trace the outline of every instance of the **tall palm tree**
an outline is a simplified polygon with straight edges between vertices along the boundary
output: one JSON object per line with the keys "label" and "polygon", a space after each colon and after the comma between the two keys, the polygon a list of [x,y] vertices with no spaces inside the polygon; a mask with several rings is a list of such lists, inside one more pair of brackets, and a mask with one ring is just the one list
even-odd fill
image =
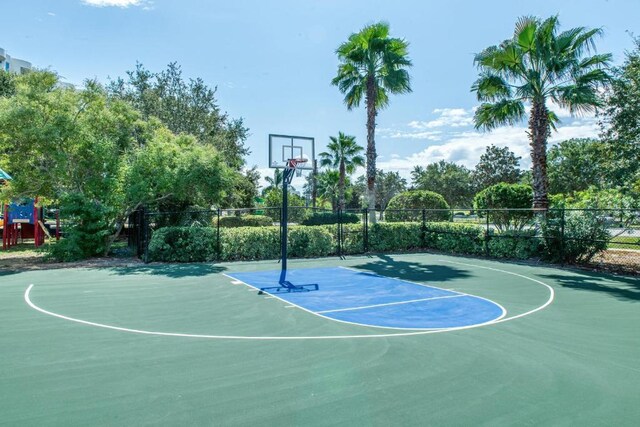
{"label": "tall palm tree", "polygon": [[360,154],[364,149],[356,143],[355,136],[349,136],[339,131],[338,138],[330,136],[330,142],[327,146],[328,151],[319,154],[321,166],[337,168],[339,173],[339,200],[338,207],[341,211],[345,209],[345,182],[346,174],[353,174],[356,168],[365,165],[365,160]]}
{"label": "tall palm tree", "polygon": [[[367,110],[367,149],[366,153],[367,189],[368,206],[373,211],[375,207],[375,185],[376,163],[375,132],[377,110],[386,107],[389,103],[389,94],[399,94],[411,92],[410,77],[407,68],[412,65],[408,57],[408,42],[403,39],[389,37],[389,24],[380,22],[364,27],[360,32],[352,34],[347,41],[340,45],[336,51],[338,57],[341,62],[336,76],[332,81],[345,96],[344,101],[349,110],[359,106],[364,96]],[[375,222],[375,212],[370,212],[370,222]]]}
{"label": "tall palm tree", "polygon": [[324,200],[330,201],[334,212],[337,210],[340,191],[339,186],[340,176],[338,171],[334,170],[326,170],[321,172],[317,176],[317,189],[319,197]]}
{"label": "tall palm tree", "polygon": [[277,190],[282,188],[283,180],[283,171],[279,168],[274,169],[274,174],[273,178],[271,177],[265,177],[265,181],[269,184],[267,187],[263,189],[263,194],[265,194],[272,190]]}
{"label": "tall palm tree", "polygon": [[548,190],[546,151],[548,138],[559,118],[548,108],[547,103],[551,101],[563,108],[568,108],[572,114],[594,111],[600,104],[598,89],[609,82],[610,77],[607,72],[611,59],[611,54],[591,54],[595,49],[594,39],[602,34],[602,30],[579,27],[560,32],[558,18],[554,16],[545,20],[533,17],[522,17],[516,24],[514,35],[497,46],[491,46],[476,55],[474,61],[480,71],[479,77],[472,87],[482,104],[476,111],[474,119],[476,128],[490,130],[502,125],[511,125],[525,119],[525,103],[530,103],[528,135],[530,139],[534,196],[533,208],[546,210],[549,205],[547,194]]}

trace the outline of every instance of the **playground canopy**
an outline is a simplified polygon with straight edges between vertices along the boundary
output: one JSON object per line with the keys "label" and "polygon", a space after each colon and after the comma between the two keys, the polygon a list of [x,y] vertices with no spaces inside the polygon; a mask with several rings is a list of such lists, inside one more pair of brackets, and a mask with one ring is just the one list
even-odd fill
{"label": "playground canopy", "polygon": [[1,169],[0,170],[0,182],[5,181],[11,180],[12,178],[10,175]]}

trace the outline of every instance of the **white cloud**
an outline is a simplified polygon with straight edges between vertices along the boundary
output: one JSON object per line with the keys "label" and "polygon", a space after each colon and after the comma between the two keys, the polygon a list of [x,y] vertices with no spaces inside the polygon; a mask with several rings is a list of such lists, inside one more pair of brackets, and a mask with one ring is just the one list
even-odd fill
{"label": "white cloud", "polygon": [[[410,178],[410,172],[416,166],[422,166],[443,160],[463,165],[471,169],[476,165],[488,145],[495,145],[501,147],[506,146],[517,155],[521,157],[520,167],[525,169],[530,167],[530,149],[526,125],[510,127],[502,127],[490,132],[480,132],[472,130],[450,134],[443,137],[441,143],[430,145],[419,151],[406,156],[400,156],[392,154],[389,160],[378,162],[378,167],[386,171],[396,171],[406,178]],[[584,118],[559,127],[557,132],[553,132],[549,140],[549,145],[571,138],[579,138],[596,137],[600,131],[595,118]]]}
{"label": "white cloud", "polygon": [[440,115],[436,119],[429,121],[412,121],[407,124],[411,129],[421,130],[445,127],[463,127],[472,125],[473,121],[473,116],[472,112],[461,108],[445,108],[441,109],[435,109],[432,113]]}
{"label": "white cloud", "polygon": [[82,0],[82,3],[86,5],[98,7],[115,7],[126,8],[130,6],[141,6],[147,2],[140,0]]}
{"label": "white cloud", "polygon": [[56,14],[52,12],[47,12],[47,16],[48,15],[53,17],[57,15]]}

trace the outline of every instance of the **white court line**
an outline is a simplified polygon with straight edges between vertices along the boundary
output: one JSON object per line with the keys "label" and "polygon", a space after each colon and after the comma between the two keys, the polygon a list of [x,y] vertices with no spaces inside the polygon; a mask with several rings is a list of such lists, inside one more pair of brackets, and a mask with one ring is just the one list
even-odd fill
{"label": "white court line", "polygon": [[445,296],[426,298],[402,301],[388,303],[384,303],[371,305],[346,308],[320,311],[316,312],[321,314],[326,313],[330,313],[348,311],[358,310],[372,308],[397,305],[407,304],[417,302],[428,301],[442,299],[463,297],[468,295],[449,295]]}
{"label": "white court line", "polygon": [[[130,333],[157,336],[203,339],[217,339],[253,341],[284,341],[307,340],[330,340],[353,339],[370,339],[404,337],[459,331],[478,328],[521,318],[539,311],[549,306],[554,300],[555,294],[551,286],[541,281],[522,275],[499,269],[470,264],[441,260],[441,261],[496,271],[517,276],[544,286],[549,290],[549,297],[543,305],[521,314],[479,324],[457,327],[406,332],[378,334],[308,336],[248,336],[195,334],[177,333],[141,330],[114,326],[74,318],[55,313],[41,308],[34,304],[30,298],[30,292],[35,285],[31,284],[25,291],[24,300],[33,309],[47,315],[65,320],[90,326]],[[303,310],[315,315],[315,313],[300,307]],[[318,316],[328,319],[335,320],[318,314]]]}

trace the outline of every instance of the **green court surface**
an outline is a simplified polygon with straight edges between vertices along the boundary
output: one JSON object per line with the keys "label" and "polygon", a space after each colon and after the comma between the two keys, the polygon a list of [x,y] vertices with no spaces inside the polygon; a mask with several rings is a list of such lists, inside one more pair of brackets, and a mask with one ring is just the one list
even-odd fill
{"label": "green court surface", "polygon": [[0,308],[2,323],[0,337],[0,424],[13,425],[347,425],[351,426],[428,425],[638,425],[640,412],[640,280],[636,278],[429,254],[415,254],[314,260],[290,260],[290,269],[339,266],[471,294],[496,302],[506,310],[506,315],[496,322],[463,329],[399,330],[349,324],[327,319],[263,294],[224,274],[278,269],[274,261],[220,264],[174,265],[141,265],[129,268],[69,269],[15,273],[0,272]]}

